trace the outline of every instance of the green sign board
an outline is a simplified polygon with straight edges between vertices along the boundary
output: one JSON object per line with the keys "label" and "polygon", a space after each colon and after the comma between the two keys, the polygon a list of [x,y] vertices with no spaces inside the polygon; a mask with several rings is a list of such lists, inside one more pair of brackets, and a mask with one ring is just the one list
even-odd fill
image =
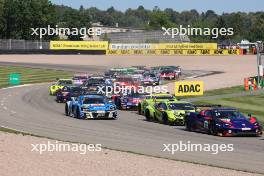
{"label": "green sign board", "polygon": [[13,73],[9,75],[9,84],[14,85],[19,85],[20,83],[21,75],[18,73]]}

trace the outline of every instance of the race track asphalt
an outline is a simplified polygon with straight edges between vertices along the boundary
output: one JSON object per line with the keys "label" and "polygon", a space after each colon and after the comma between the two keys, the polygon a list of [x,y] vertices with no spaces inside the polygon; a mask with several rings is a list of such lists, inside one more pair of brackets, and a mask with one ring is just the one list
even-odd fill
{"label": "race track asphalt", "polygon": [[[54,101],[54,97],[49,96],[48,88],[49,84],[42,84],[31,86],[0,90],[0,125],[3,126],[38,135],[57,139],[67,141],[86,143],[102,144],[104,147],[124,151],[128,151],[136,153],[171,159],[191,162],[234,169],[251,172],[264,173],[263,163],[264,163],[264,137],[227,137],[229,138],[211,136],[206,134],[194,133],[185,131],[183,127],[168,126],[157,123],[145,121],[143,116],[139,116],[136,112],[131,112],[119,111],[119,120],[79,120],[64,116],[64,104],[58,104]],[[173,155],[168,152],[163,152],[164,147],[163,144],[177,144],[181,141],[186,144],[189,140],[193,144],[234,144],[234,152],[220,152],[215,155],[208,152],[177,152]]]}

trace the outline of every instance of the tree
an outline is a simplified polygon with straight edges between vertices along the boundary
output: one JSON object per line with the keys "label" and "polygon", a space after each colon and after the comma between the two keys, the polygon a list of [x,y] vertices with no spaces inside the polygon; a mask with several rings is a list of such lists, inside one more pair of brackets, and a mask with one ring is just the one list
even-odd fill
{"label": "tree", "polygon": [[3,34],[3,38],[29,39],[36,39],[39,37],[31,35],[32,31],[31,28],[36,28],[47,27],[48,25],[55,26],[56,16],[55,12],[54,7],[48,0],[22,0],[24,1],[16,0],[4,0],[3,11],[3,16],[4,20],[3,25],[4,25]]}
{"label": "tree", "polygon": [[[88,28],[91,26],[91,22],[99,22],[106,26],[115,26],[116,22],[121,27],[126,27],[141,28],[149,30],[161,30],[161,27],[171,28],[179,26],[179,25],[203,28],[233,28],[235,32],[233,36],[220,36],[217,40],[222,40],[229,39],[237,42],[242,39],[248,39],[252,41],[264,40],[264,12],[248,13],[243,13],[239,12],[235,13],[224,13],[220,15],[216,14],[212,9],[205,12],[199,13],[194,9],[188,11],[184,11],[180,13],[170,8],[163,10],[159,9],[157,6],[152,10],[148,10],[141,6],[135,9],[130,8],[123,12],[117,10],[113,7],[111,7],[106,10],[101,10],[94,7],[86,9],[82,6],[78,9],[73,8],[61,5],[55,5],[50,2],[50,0],[0,0],[0,38],[15,39],[38,40],[39,36],[31,36],[32,31],[31,28],[45,28],[49,25],[52,27],[58,26],[68,28]],[[192,41],[201,42],[217,41],[207,36],[190,36]],[[69,39],[74,40],[81,40],[80,36],[69,36]],[[47,40],[56,38],[56,36],[47,36],[43,39]]]}
{"label": "tree", "polygon": [[[86,28],[86,29],[90,28],[91,24],[90,23],[90,18],[88,13],[84,11],[80,11],[75,9],[67,9],[64,14],[64,16],[62,20],[63,22],[61,26],[60,27],[68,28],[71,29],[76,28],[79,30],[82,28]],[[82,40],[82,38],[80,38],[84,36],[80,35],[74,35],[68,34],[68,38],[71,40]]]}
{"label": "tree", "polygon": [[155,7],[151,14],[150,19],[149,25],[149,29],[161,30],[162,27],[172,27],[172,25],[167,15],[159,9],[156,7]]}
{"label": "tree", "polygon": [[4,0],[0,0],[0,38],[3,38],[4,22],[3,14],[4,4]]}

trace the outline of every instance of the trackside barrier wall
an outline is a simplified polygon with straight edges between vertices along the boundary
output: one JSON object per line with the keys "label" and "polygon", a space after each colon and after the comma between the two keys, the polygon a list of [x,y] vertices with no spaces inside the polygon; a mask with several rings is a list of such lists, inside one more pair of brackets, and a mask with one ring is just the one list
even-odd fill
{"label": "trackside barrier wall", "polygon": [[237,50],[223,50],[217,49],[217,43],[160,43],[156,44],[152,43],[132,44],[110,44],[106,41],[50,41],[50,50],[55,50],[60,51],[58,50],[79,51],[104,51],[108,55],[239,55],[241,51]]}
{"label": "trackside barrier wall", "polygon": [[53,50],[102,50],[106,51],[107,50],[109,46],[108,41],[51,41],[50,44],[50,49]]}
{"label": "trackside barrier wall", "polygon": [[240,54],[239,50],[215,50],[209,49],[197,50],[199,49],[191,50],[177,50],[159,49],[137,50],[133,50],[129,49],[131,50],[107,50],[106,54],[109,55],[238,55]]}
{"label": "trackside barrier wall", "polygon": [[136,43],[131,44],[117,43],[112,43],[110,44],[109,45],[109,50],[144,50],[148,49],[153,50],[173,50],[180,49],[178,50],[201,49],[217,49],[218,46],[217,43],[156,43],[158,44],[152,43],[140,43],[136,44]]}

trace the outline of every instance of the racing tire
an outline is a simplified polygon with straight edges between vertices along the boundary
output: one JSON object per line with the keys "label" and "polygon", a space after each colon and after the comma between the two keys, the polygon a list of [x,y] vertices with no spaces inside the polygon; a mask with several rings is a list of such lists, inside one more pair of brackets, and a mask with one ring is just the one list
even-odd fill
{"label": "racing tire", "polygon": [[162,115],[162,119],[164,124],[166,125],[170,124],[168,122],[168,117],[166,113],[163,113]]}
{"label": "racing tire", "polygon": [[157,119],[155,112],[154,115],[153,119],[156,121],[158,121],[158,117]]}
{"label": "racing tire", "polygon": [[186,130],[191,132],[192,130],[191,131],[191,126],[189,122],[187,121],[185,124]]}
{"label": "racing tire", "polygon": [[80,113],[78,108],[76,107],[74,114],[74,118],[80,119]]}
{"label": "racing tire", "polygon": [[65,106],[65,114],[66,116],[70,116],[67,104]]}
{"label": "racing tire", "polygon": [[211,135],[217,136],[218,134],[214,124],[212,123],[210,123],[209,128],[208,134]]}
{"label": "racing tire", "polygon": [[146,110],[145,115],[147,121],[150,121],[150,114],[149,110]]}
{"label": "racing tire", "polygon": [[121,107],[121,103],[120,99],[117,99],[115,105],[116,103],[117,109],[122,110],[124,108]]}
{"label": "racing tire", "polygon": [[141,104],[139,104],[138,107],[138,114],[141,115],[142,114],[141,109]]}

